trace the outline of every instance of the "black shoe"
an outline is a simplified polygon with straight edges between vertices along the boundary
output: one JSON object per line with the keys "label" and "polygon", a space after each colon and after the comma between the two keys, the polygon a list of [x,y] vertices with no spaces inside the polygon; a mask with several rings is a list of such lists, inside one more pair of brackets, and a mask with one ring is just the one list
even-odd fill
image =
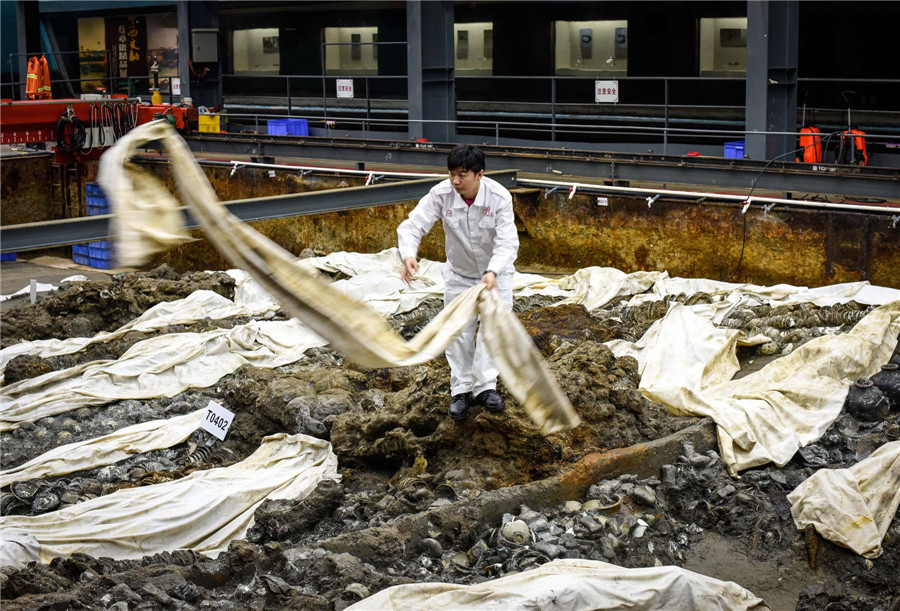
{"label": "black shoe", "polygon": [[496,390],[490,389],[482,392],[475,398],[475,402],[483,405],[487,411],[496,413],[505,410],[505,401]]}
{"label": "black shoe", "polygon": [[471,393],[464,393],[453,396],[449,407],[449,415],[452,420],[463,420],[467,415],[472,401],[472,397]]}

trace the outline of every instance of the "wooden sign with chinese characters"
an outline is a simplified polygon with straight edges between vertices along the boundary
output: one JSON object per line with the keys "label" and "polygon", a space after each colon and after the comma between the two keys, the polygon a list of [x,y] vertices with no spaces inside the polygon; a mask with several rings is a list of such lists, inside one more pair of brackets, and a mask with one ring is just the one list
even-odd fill
{"label": "wooden sign with chinese characters", "polygon": [[619,103],[619,92],[618,81],[612,80],[597,80],[595,83],[595,103]]}
{"label": "wooden sign with chinese characters", "polygon": [[141,16],[133,17],[111,17],[106,19],[106,30],[107,48],[111,51],[113,64],[111,71],[114,78],[121,78],[129,76],[148,76],[147,49],[147,35],[146,18]]}

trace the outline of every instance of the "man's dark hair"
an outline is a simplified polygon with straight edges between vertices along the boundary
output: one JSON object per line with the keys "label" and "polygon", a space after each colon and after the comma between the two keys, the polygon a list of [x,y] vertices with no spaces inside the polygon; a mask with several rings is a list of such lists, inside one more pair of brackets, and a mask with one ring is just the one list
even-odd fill
{"label": "man's dark hair", "polygon": [[448,170],[452,171],[461,168],[471,171],[476,174],[485,169],[485,154],[478,148],[469,144],[459,144],[449,153],[447,161]]}

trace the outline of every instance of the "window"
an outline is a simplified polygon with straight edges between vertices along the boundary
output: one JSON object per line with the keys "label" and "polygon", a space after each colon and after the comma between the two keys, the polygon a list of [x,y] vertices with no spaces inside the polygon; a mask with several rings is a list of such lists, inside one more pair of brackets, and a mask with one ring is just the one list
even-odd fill
{"label": "window", "polygon": [[700,22],[700,76],[743,76],[746,72],[746,52],[747,18],[702,18]]}
{"label": "window", "polygon": [[454,24],[455,56],[455,70],[462,75],[491,75],[493,60],[493,25],[489,22],[469,23]]}
{"label": "window", "polygon": [[605,75],[627,75],[628,47],[627,20],[616,20],[614,21],[585,21],[581,22],[559,21],[555,22],[556,47],[556,75],[587,75],[601,73]]}
{"label": "window", "polygon": [[280,70],[279,28],[257,28],[255,29],[237,30],[233,32],[234,74],[278,74]]}
{"label": "window", "polygon": [[374,43],[378,41],[378,27],[346,27],[324,28],[324,38],[326,43],[346,43],[339,45],[328,44],[325,48],[325,62],[326,74],[341,75],[378,75],[378,69],[377,52]]}

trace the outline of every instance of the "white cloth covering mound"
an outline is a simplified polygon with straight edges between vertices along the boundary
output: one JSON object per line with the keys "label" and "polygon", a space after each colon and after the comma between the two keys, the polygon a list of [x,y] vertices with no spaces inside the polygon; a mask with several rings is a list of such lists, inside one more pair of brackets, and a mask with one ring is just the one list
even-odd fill
{"label": "white cloth covering mound", "polygon": [[883,445],[867,458],[854,466],[844,469],[823,469],[816,472],[787,496],[792,505],[791,512],[798,530],[811,525],[824,537],[868,558],[876,558],[882,554],[881,543],[900,505],[900,440]]}
{"label": "white cloth covering mound", "polygon": [[741,340],[753,343],[732,330],[717,328],[709,321],[711,310],[706,306],[687,307],[677,304],[635,344],[612,343],[616,355],[631,354],[638,359],[642,377],[640,389],[645,395],[664,404],[672,414],[710,416],[717,423],[720,449],[724,463],[732,475],[751,467],[772,462],[782,467],[800,448],[817,440],[838,417],[850,385],[854,380],[874,374],[890,356],[900,333],[900,300],[874,309],[847,334],[821,336],[803,345],[788,355],[771,362],[762,369],[739,380],[730,380],[738,368],[734,347]]}
{"label": "white cloth covering mound", "polygon": [[182,416],[136,424],[96,438],[57,447],[19,466],[0,472],[0,489],[16,481],[21,481],[39,477],[56,476],[111,464],[133,455],[173,446],[186,440],[198,427],[206,411],[204,408]]}
{"label": "white cloth covering mound", "polygon": [[147,332],[163,329],[170,326],[188,324],[207,318],[214,320],[238,316],[250,316],[259,315],[279,307],[272,300],[254,302],[231,300],[210,290],[199,290],[182,299],[157,304],[132,321],[111,332],[101,332],[92,337],[76,337],[63,340],[56,339],[38,340],[16,344],[0,350],[0,372],[4,369],[11,359],[24,354],[39,356],[45,358],[75,353],[92,344],[112,341],[120,338],[132,331]]}
{"label": "white cloth covering mound", "polygon": [[232,466],[196,472],[178,480],[149,486],[125,489],[53,512],[37,516],[5,516],[0,519],[0,565],[20,567],[31,561],[47,563],[53,558],[83,553],[96,557],[108,556],[118,560],[133,559],[166,551],[189,549],[215,556],[233,540],[244,537],[251,525],[254,511],[265,499],[303,499],[324,479],[338,480],[337,461],[329,443],[309,436],[277,434],[265,438],[256,452],[243,461]]}
{"label": "white cloth covering mound", "polygon": [[175,395],[189,388],[205,388],[246,363],[260,367],[275,367],[296,362],[308,348],[325,345],[324,340],[295,320],[285,321],[256,321],[230,329],[220,329],[203,333],[186,333],[161,335],[135,344],[116,361],[95,361],[14,383],[0,390],[0,431],[16,428],[19,424],[87,406],[100,405],[119,399],[143,399]]}
{"label": "white cloth covering mound", "polygon": [[673,566],[631,569],[596,561],[577,559],[560,559],[523,572],[470,586],[447,583],[425,583],[400,585],[385,589],[349,607],[347,611],[378,609],[384,611],[405,611],[409,609],[493,611],[529,610],[556,611],[617,610],[646,611],[696,610],[709,611],[761,611],[770,608],[759,598],[733,582],[724,582]]}

